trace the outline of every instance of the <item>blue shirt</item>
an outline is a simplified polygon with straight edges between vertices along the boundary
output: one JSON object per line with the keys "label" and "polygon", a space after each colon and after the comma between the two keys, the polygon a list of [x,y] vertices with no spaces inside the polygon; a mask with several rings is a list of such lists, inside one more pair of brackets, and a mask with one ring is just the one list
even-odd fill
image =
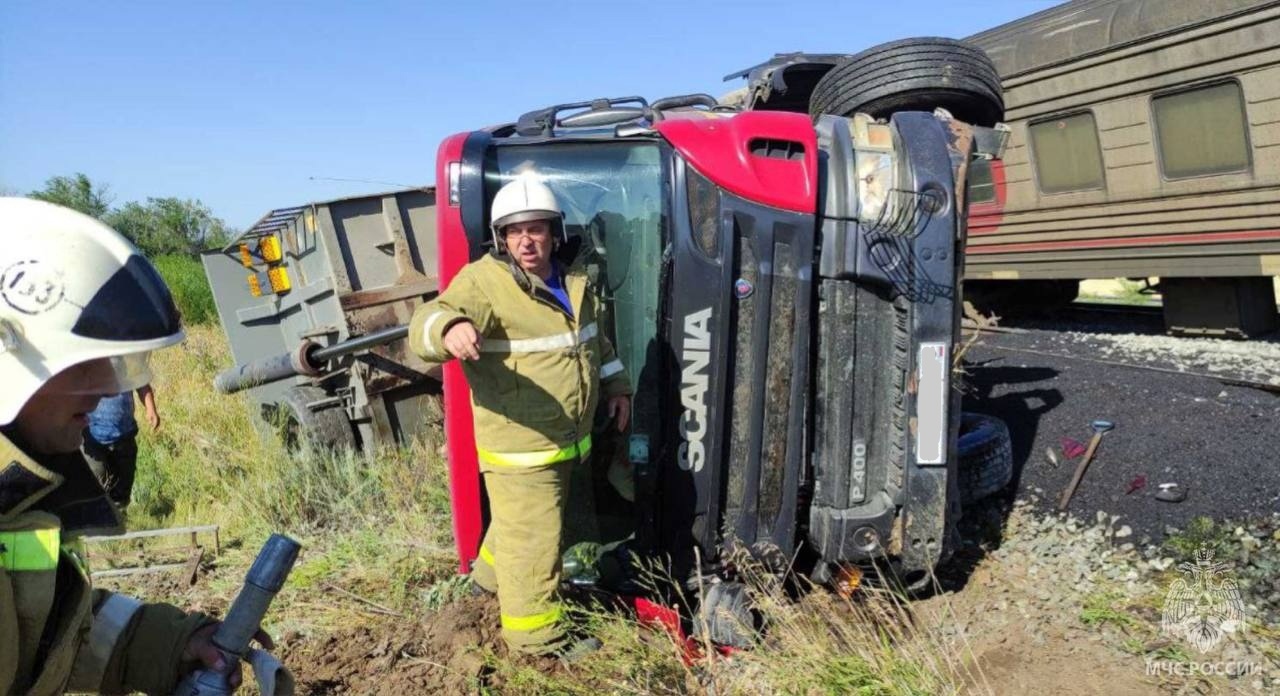
{"label": "blue shirt", "polygon": [[564,287],[561,274],[557,264],[553,260],[552,265],[552,272],[545,282],[548,288],[559,303],[571,317],[574,315],[570,300]]}
{"label": "blue shirt", "polygon": [[109,445],[137,432],[138,428],[134,415],[134,396],[132,391],[102,398],[95,409],[89,415],[89,433],[94,440],[102,444]]}

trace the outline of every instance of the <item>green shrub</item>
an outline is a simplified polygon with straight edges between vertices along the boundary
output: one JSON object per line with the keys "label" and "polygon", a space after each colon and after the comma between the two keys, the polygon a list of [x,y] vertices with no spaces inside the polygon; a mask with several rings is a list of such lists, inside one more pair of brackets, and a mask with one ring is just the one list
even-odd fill
{"label": "green shrub", "polygon": [[177,255],[164,255],[152,259],[153,263],[166,282],[181,313],[184,325],[194,325],[216,322],[217,316],[212,291],[206,276],[199,260],[187,256]]}

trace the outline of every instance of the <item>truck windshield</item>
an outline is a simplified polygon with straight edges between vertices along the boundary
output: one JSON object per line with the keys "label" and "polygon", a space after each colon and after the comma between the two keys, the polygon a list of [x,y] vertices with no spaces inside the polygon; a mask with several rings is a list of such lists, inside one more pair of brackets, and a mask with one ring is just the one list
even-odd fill
{"label": "truck windshield", "polygon": [[603,324],[629,373],[635,394],[633,434],[657,435],[657,393],[647,394],[639,385],[658,385],[659,353],[657,345],[660,269],[667,212],[662,149],[654,142],[561,142],[535,145],[508,145],[495,148],[496,153],[486,168],[486,191],[489,197],[513,177],[531,170],[550,186],[564,210],[568,234],[583,239],[589,273],[604,304]]}

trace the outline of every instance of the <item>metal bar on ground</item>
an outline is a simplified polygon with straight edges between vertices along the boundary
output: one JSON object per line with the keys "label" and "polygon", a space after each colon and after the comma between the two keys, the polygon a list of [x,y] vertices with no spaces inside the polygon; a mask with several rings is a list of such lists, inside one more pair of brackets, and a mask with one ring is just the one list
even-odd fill
{"label": "metal bar on ground", "polygon": [[91,578],[94,579],[125,576],[161,572],[182,569],[188,566],[188,561],[183,563],[163,564],[143,567],[125,568],[97,571],[91,572]]}
{"label": "metal bar on ground", "polygon": [[136,531],[118,535],[102,536],[87,536],[82,539],[85,543],[96,543],[121,541],[134,539],[186,534],[192,534],[193,544],[197,533],[213,533],[215,537],[215,546],[219,530],[219,525],[204,525],[200,526],[179,527]]}

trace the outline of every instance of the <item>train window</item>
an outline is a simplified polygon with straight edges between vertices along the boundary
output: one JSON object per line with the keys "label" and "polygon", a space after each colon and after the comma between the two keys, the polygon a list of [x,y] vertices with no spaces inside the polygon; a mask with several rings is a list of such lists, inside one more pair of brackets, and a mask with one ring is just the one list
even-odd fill
{"label": "train window", "polygon": [[971,161],[968,170],[969,199],[971,203],[988,203],[996,200],[996,193],[993,181],[991,160],[976,159]]}
{"label": "train window", "polygon": [[1241,86],[1233,81],[1205,87],[1154,97],[1152,101],[1158,149],[1164,176],[1170,178],[1198,176],[1244,170],[1249,167],[1249,147]]}
{"label": "train window", "polygon": [[1030,124],[1028,128],[1039,188],[1043,193],[1056,193],[1100,188],[1104,187],[1104,171],[1095,120],[1092,113],[1085,112]]}

